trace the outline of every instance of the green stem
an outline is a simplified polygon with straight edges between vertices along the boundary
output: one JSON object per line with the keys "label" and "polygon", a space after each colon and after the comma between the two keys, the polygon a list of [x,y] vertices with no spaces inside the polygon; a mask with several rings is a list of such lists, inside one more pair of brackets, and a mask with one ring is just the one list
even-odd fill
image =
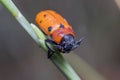
{"label": "green stem", "polygon": [[[44,42],[45,38],[46,39],[44,34],[34,25],[32,23],[30,26],[30,24],[21,13],[11,0],[0,0],[0,1],[8,10],[11,14],[21,25],[25,30],[32,38],[35,42],[47,52],[48,50],[45,45]],[[51,60],[58,68],[62,73],[66,76],[67,80],[81,80],[80,78],[70,65],[69,63],[68,65],[68,63],[59,52],[56,52],[51,58]]]}
{"label": "green stem", "polygon": [[[51,58],[51,60],[58,68],[62,73],[66,76],[67,80],[82,80],[80,78],[73,69],[70,65],[69,63],[68,65],[68,63],[64,58],[59,52],[56,52]],[[44,39],[47,39],[43,36],[41,36],[43,33],[41,33],[41,31],[37,28],[39,27],[37,27],[33,24],[31,24],[32,27],[38,37],[42,42],[41,43],[42,46],[41,46],[46,52],[47,50],[47,49],[44,43]],[[40,35],[38,34],[42,34]]]}
{"label": "green stem", "polygon": [[0,0],[0,1],[7,9],[12,15],[22,26],[29,35],[33,38],[36,43],[40,43],[39,42],[36,35],[33,30],[31,26],[24,16],[23,16],[15,5],[11,0]]}

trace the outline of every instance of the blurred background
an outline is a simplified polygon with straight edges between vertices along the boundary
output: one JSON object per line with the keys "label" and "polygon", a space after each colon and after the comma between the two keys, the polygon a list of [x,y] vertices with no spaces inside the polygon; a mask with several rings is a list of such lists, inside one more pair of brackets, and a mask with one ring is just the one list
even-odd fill
{"label": "blurred background", "polygon": [[[64,17],[66,18],[66,19],[73,28],[76,34],[76,39],[78,39],[81,37],[86,36],[86,39],[82,42],[81,46],[76,49],[73,54],[77,54],[77,57],[73,57],[70,53],[70,55],[68,54],[64,55],[69,57],[74,64],[74,59],[79,58],[81,58],[95,70],[102,76],[108,80],[120,80],[120,26],[120,1],[118,0],[13,0],[13,1],[23,14],[28,20],[30,22],[35,23],[34,18],[35,20],[35,15],[40,11],[47,9],[51,9],[56,11]],[[46,53],[34,43],[34,42],[31,38],[24,30],[21,26],[10,14],[0,3],[0,80],[66,80],[65,78],[61,73],[47,57]],[[92,79],[85,79],[84,76],[80,76],[85,80],[94,80]],[[77,60],[76,64],[81,64],[79,60]],[[81,65],[77,68],[81,68],[82,65]],[[76,69],[78,73],[80,71]]]}

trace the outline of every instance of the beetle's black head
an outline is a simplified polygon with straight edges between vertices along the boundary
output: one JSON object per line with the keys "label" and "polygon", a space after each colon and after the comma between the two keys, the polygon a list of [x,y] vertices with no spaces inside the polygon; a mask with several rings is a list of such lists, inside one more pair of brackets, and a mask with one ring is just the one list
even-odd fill
{"label": "beetle's black head", "polygon": [[71,51],[75,44],[75,40],[73,36],[71,35],[65,35],[62,39],[61,43],[59,45],[59,50],[63,53],[69,53]]}

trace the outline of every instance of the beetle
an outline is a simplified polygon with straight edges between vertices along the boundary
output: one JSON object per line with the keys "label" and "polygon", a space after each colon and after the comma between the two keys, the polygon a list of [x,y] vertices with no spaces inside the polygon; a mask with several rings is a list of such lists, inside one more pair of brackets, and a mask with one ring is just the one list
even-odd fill
{"label": "beetle", "polygon": [[40,11],[36,16],[35,21],[36,23],[43,32],[48,36],[50,36],[50,38],[48,38],[45,40],[45,44],[48,49],[48,58],[49,58],[56,52],[50,48],[48,44],[49,43],[53,45],[53,46],[57,48],[57,50],[63,53],[68,53],[72,50],[78,47],[83,39],[78,40],[80,41],[75,41],[75,36],[74,32],[72,28],[66,20],[59,14],[52,10],[43,10],[45,11]]}

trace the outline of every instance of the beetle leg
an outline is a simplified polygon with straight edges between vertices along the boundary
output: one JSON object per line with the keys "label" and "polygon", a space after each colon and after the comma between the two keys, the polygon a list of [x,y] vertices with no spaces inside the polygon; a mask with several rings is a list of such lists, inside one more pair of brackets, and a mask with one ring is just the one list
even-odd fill
{"label": "beetle leg", "polygon": [[55,52],[55,51],[51,49],[47,43],[49,43],[53,45],[53,46],[57,45],[54,41],[50,39],[46,39],[45,42],[45,44],[48,49],[48,58],[50,58]]}
{"label": "beetle leg", "polygon": [[51,58],[54,53],[54,51],[52,51],[48,50],[48,58]]}

